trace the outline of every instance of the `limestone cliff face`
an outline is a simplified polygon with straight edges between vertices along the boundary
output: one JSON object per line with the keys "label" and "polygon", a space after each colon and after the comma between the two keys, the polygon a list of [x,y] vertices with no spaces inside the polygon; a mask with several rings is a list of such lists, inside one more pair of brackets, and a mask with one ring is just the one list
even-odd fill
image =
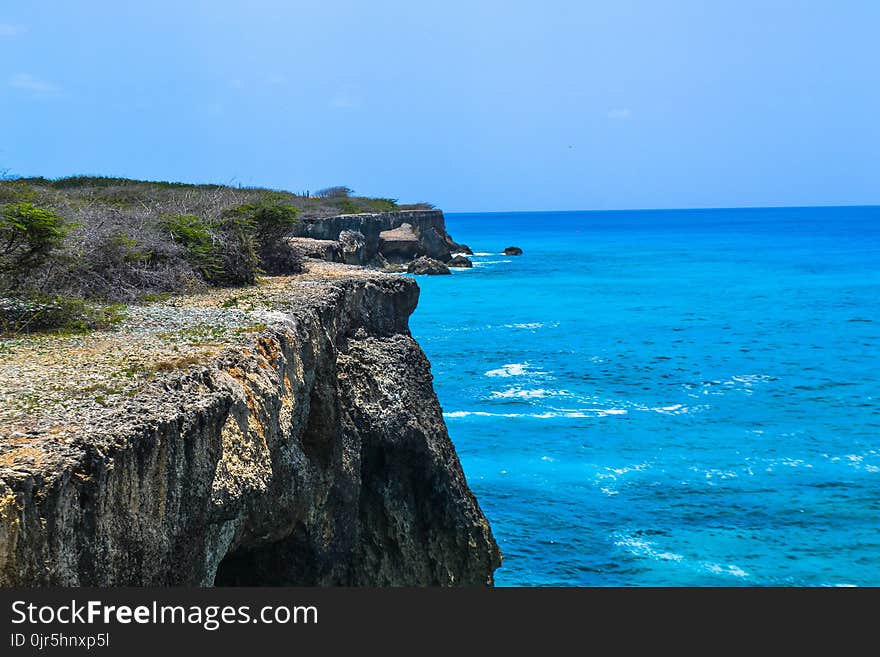
{"label": "limestone cliff face", "polygon": [[443,212],[439,210],[420,210],[365,214],[342,215],[312,220],[304,219],[295,229],[296,236],[316,240],[341,242],[343,250],[353,242],[360,242],[357,247],[348,249],[356,255],[345,255],[341,261],[360,265],[381,263],[383,259],[392,262],[407,262],[423,255],[443,261],[450,260],[452,252],[467,249],[455,242],[447,232]]}
{"label": "limestone cliff face", "polygon": [[433,391],[429,363],[408,330],[408,318],[417,304],[418,288],[411,279],[373,274],[337,265],[341,273],[308,283],[275,305],[275,320],[241,347],[224,349],[213,362],[156,379],[146,391],[69,441],[41,441],[37,457],[0,459],[0,585],[489,585],[501,558],[488,524],[466,482]]}

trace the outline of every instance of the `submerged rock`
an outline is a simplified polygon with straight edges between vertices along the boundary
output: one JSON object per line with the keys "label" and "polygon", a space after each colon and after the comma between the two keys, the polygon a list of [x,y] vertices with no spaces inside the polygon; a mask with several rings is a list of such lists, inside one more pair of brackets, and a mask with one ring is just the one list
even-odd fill
{"label": "submerged rock", "polygon": [[503,255],[514,256],[522,255],[523,251],[521,248],[514,246],[509,246],[503,250]]}
{"label": "submerged rock", "polygon": [[425,274],[430,275],[447,274],[451,274],[449,267],[439,261],[423,256],[410,263],[407,268],[407,272],[413,274]]}
{"label": "submerged rock", "polygon": [[446,263],[448,267],[467,268],[473,267],[472,261],[466,257],[462,255],[457,255]]}

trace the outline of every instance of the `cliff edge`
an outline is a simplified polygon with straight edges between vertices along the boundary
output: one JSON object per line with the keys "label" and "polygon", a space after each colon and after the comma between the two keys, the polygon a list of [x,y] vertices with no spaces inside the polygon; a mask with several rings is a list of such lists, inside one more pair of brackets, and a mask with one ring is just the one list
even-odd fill
{"label": "cliff edge", "polygon": [[127,319],[115,329],[83,336],[33,336],[4,343],[0,376],[0,585],[128,586],[181,585],[488,585],[501,558],[488,524],[466,482],[442,417],[427,359],[408,331],[408,319],[418,300],[418,286],[410,279],[339,264],[309,261],[305,275],[272,278],[256,288],[223,289],[130,309]]}

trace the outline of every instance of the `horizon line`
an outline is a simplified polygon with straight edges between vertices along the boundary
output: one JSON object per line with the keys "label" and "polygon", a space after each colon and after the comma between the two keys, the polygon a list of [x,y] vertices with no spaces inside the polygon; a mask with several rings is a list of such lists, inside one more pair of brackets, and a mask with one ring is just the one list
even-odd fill
{"label": "horizon line", "polygon": [[558,214],[565,213],[585,213],[638,212],[674,212],[722,210],[757,210],[780,209],[823,209],[846,208],[880,208],[880,203],[866,204],[842,204],[801,205],[767,205],[745,206],[706,206],[684,207],[670,207],[595,209],[558,210],[448,210],[438,207],[446,214],[515,214],[554,213]]}

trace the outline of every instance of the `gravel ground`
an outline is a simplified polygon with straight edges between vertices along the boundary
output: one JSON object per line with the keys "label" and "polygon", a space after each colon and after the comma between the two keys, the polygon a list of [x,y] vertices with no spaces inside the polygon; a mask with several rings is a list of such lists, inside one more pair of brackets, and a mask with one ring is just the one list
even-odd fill
{"label": "gravel ground", "polygon": [[112,414],[114,407],[139,394],[147,385],[173,373],[210,364],[223,349],[245,344],[268,327],[288,317],[277,309],[306,303],[320,296],[320,291],[337,278],[382,276],[367,270],[311,260],[305,274],[288,277],[268,277],[252,288],[220,289],[198,295],[174,298],[150,305],[128,307],[124,320],[112,330],[69,336],[40,335],[0,340],[0,455],[10,449],[19,450],[34,438],[72,439],[80,429]]}

